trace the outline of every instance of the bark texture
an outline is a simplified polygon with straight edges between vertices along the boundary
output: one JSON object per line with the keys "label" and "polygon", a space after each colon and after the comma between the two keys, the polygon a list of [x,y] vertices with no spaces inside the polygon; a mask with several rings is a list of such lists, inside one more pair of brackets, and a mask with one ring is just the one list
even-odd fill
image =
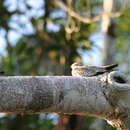
{"label": "bark texture", "polygon": [[11,113],[54,113],[52,112],[58,113],[75,114],[82,115],[86,115],[98,117],[109,121],[109,123],[120,130],[126,130],[130,128],[129,122],[130,120],[129,115],[130,117],[130,79],[123,74],[119,72],[113,71],[113,72],[98,76],[92,77],[84,77],[62,76],[22,76],[0,77],[0,112]]}

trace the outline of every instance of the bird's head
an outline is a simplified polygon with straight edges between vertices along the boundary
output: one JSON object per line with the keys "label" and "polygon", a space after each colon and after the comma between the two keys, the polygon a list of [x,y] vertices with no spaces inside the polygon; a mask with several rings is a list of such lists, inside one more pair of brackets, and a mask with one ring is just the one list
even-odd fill
{"label": "bird's head", "polygon": [[72,69],[77,67],[80,66],[81,66],[81,64],[75,63],[74,62],[71,66]]}

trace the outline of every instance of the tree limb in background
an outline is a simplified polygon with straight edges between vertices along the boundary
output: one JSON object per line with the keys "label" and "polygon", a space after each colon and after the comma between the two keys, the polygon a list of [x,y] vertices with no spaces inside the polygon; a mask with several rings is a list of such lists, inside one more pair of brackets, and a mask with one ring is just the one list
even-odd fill
{"label": "tree limb in background", "polygon": [[[83,17],[76,12],[74,11],[62,2],[57,0],[55,0],[55,4],[63,9],[68,12],[69,15],[77,19],[82,22],[87,24],[98,21],[102,18],[105,13],[106,15],[106,12],[104,12],[99,15],[92,18],[87,18]],[[112,13],[112,12],[108,14],[110,16],[108,17],[115,18],[120,17],[122,15],[127,11],[128,11],[129,8],[128,8],[124,10],[119,12]]]}
{"label": "tree limb in background", "polygon": [[74,11],[62,2],[57,0],[55,0],[55,4],[63,9],[68,12],[69,15],[75,18],[84,23],[91,23],[97,21],[101,18],[101,15],[97,16],[93,18],[86,18],[81,16],[76,12]]}

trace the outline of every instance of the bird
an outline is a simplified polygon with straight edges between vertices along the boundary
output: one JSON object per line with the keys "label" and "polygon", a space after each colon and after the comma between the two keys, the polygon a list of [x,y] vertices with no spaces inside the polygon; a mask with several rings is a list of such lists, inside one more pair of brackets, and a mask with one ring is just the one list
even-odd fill
{"label": "bird", "polygon": [[73,63],[71,66],[72,71],[71,72],[72,76],[87,77],[97,76],[105,73],[113,71],[114,68],[118,66],[118,64],[113,64],[102,66],[84,66],[80,64],[76,63]]}

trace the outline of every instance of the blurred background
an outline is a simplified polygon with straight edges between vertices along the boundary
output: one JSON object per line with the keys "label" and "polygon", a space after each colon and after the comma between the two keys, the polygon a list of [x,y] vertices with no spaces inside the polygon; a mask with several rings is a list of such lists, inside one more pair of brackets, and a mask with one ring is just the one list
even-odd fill
{"label": "blurred background", "polygon": [[[130,74],[130,0],[0,0],[0,69],[5,72],[5,76],[24,75],[71,75],[70,65],[75,62],[91,65],[101,65],[115,63],[119,63],[119,70],[128,75]],[[23,115],[7,114],[0,114],[0,130],[115,130],[104,121],[99,119],[90,117],[73,115],[72,116],[52,114]]]}

